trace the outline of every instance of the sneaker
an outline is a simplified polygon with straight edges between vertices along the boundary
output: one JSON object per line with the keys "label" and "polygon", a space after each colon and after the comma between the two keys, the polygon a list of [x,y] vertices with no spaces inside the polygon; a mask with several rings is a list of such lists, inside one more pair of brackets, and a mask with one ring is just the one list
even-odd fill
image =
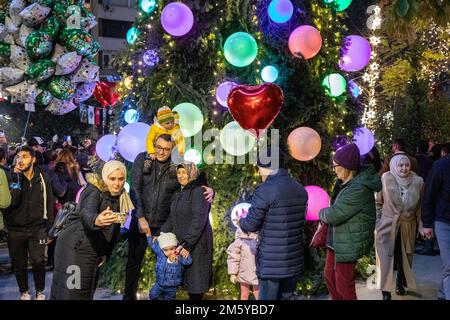
{"label": "sneaker", "polygon": [[31,300],[31,297],[29,293],[28,292],[27,290],[25,293],[24,291],[21,295],[21,300]]}
{"label": "sneaker", "polygon": [[36,300],[46,300],[46,297],[43,292],[38,292],[36,295]]}

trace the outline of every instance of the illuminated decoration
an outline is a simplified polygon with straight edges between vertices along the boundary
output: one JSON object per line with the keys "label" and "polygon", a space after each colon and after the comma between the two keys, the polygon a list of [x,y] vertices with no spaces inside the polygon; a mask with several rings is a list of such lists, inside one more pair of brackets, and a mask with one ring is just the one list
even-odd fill
{"label": "illuminated decoration", "polygon": [[124,187],[127,192],[129,193],[130,191],[130,186],[128,182],[125,182],[125,183]]}
{"label": "illuminated decoration", "polygon": [[231,155],[236,156],[241,156],[246,154],[252,150],[256,143],[255,137],[241,127],[236,121],[232,121],[223,128],[220,133],[220,141],[221,145],[226,152]]}
{"label": "illuminated decoration", "polygon": [[132,44],[139,38],[140,34],[140,30],[135,27],[133,27],[129,29],[126,36],[127,42],[130,44]]}
{"label": "illuminated decoration", "polygon": [[185,138],[186,137],[190,137],[195,135],[200,132],[203,126],[204,118],[202,113],[200,109],[195,105],[191,103],[181,103],[174,107],[172,110],[178,112],[179,116],[179,122],[180,128]]}
{"label": "illuminated decoration", "polygon": [[157,1],[155,0],[140,0],[139,3],[139,8],[146,13],[150,13],[154,11],[157,5]]}
{"label": "illuminated decoration", "polygon": [[364,127],[360,127],[362,128],[357,128],[355,129],[353,134],[354,138],[353,139],[355,144],[358,146],[360,153],[361,156],[366,154],[369,153],[374,146],[375,142],[375,139],[373,133],[368,129]]}
{"label": "illuminated decoration", "polygon": [[186,4],[179,2],[173,2],[166,5],[162,11],[161,16],[161,23],[163,27],[166,32],[173,36],[180,37],[185,35],[192,29],[194,22],[194,18],[193,14],[191,10]]}
{"label": "illuminated decoration", "polygon": [[340,69],[349,72],[354,72],[362,70],[368,64],[371,57],[371,47],[368,41],[363,37],[356,35],[351,35],[344,38],[344,44],[340,51],[341,53],[339,64]]}
{"label": "illuminated decoration", "polygon": [[333,7],[334,8],[339,12],[344,10],[347,9],[350,5],[352,1],[353,0],[323,0],[326,4]]}
{"label": "illuminated decoration", "polygon": [[326,76],[323,81],[322,84],[325,90],[326,94],[332,97],[337,97],[343,94],[346,90],[346,82],[345,78],[341,75],[337,73],[333,73],[331,74]]}
{"label": "illuminated decoration", "polygon": [[320,136],[314,129],[307,127],[298,127],[291,132],[288,137],[287,143],[289,151],[292,157],[300,161],[309,161],[315,158],[320,152],[322,144]]}
{"label": "illuminated decoration", "polygon": [[294,8],[290,0],[272,0],[269,5],[268,8],[268,12],[270,19],[276,23],[283,23],[287,22],[291,18],[293,14]]}
{"label": "illuminated decoration", "polygon": [[101,137],[95,145],[96,149],[97,156],[102,160],[106,162],[115,158],[115,155],[117,151],[116,148],[116,136],[111,134],[109,134]]}
{"label": "illuminated decoration", "polygon": [[133,77],[131,76],[129,76],[124,79],[124,85],[127,89],[131,90],[133,87]]}
{"label": "illuminated decoration", "polygon": [[237,221],[238,221],[238,217],[241,218],[245,218],[248,213],[251,206],[251,204],[246,202],[241,202],[243,203],[240,203],[233,208],[231,212],[231,220],[235,227],[238,228]]}
{"label": "illuminated decoration", "polygon": [[140,122],[131,123],[122,128],[118,135],[117,140],[117,144],[118,150],[123,158],[133,163],[138,154],[146,151],[146,139],[150,129],[150,125]]}
{"label": "illuminated decoration", "polygon": [[224,47],[224,52],[226,60],[231,64],[236,67],[244,67],[250,65],[254,61],[257,56],[258,48],[256,40],[249,34],[245,32],[237,32],[230,35],[225,42]]}
{"label": "illuminated decoration", "polygon": [[200,152],[197,150],[193,148],[188,150],[187,150],[184,155],[184,160],[187,161],[193,162],[195,165],[199,165],[200,164],[202,160],[202,156]]}
{"label": "illuminated decoration", "polygon": [[227,100],[228,100],[228,96],[230,92],[233,88],[237,86],[237,84],[233,82],[229,81],[227,81],[222,83],[217,87],[216,92],[216,98],[220,105],[225,106],[223,107],[228,107]]}
{"label": "illuminated decoration", "polygon": [[319,187],[311,185],[312,186],[306,186],[305,188],[307,192],[308,196],[308,203],[306,215],[306,221],[319,221],[319,211],[324,208],[330,207],[330,198],[326,191]]}
{"label": "illuminated decoration", "polygon": [[275,82],[277,79],[279,75],[279,72],[277,68],[273,66],[267,66],[263,68],[261,72],[261,77],[263,81],[268,82]]}
{"label": "illuminated decoration", "polygon": [[288,43],[290,52],[295,56],[299,58],[310,59],[318,54],[322,46],[322,38],[320,33],[317,29],[312,26],[307,25],[303,25],[298,27],[290,34]]}
{"label": "illuminated decoration", "polygon": [[348,89],[351,94],[354,98],[356,98],[361,94],[361,90],[357,83],[352,80],[348,82]]}
{"label": "illuminated decoration", "polygon": [[148,50],[146,50],[143,55],[143,61],[146,65],[150,67],[154,67],[157,63],[158,65],[159,59],[158,53],[156,50],[150,49]]}
{"label": "illuminated decoration", "polygon": [[139,119],[139,114],[136,109],[129,109],[125,112],[124,119],[127,123],[134,123],[138,121]]}

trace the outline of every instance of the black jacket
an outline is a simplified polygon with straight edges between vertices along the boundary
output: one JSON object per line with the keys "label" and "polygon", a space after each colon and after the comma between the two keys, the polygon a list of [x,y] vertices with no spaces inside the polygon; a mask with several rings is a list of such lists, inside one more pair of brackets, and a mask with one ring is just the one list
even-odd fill
{"label": "black jacket", "polygon": [[[14,230],[28,228],[37,228],[45,226],[48,230],[52,226],[54,218],[53,213],[54,196],[52,190],[51,179],[47,172],[43,171],[38,167],[34,167],[34,177],[30,181],[22,174],[12,174],[12,182],[20,184],[20,189],[11,189],[11,194],[12,198],[10,207],[6,211],[6,223],[9,229]],[[47,218],[44,217],[44,184],[46,189],[46,200]],[[42,182],[41,175],[43,179]]]}
{"label": "black jacket", "polygon": [[69,201],[75,201],[76,196],[78,192],[81,187],[78,183],[78,178],[76,172],[74,172],[70,175],[64,163],[57,163],[52,171],[56,176],[54,179],[58,181],[65,189],[65,193],[61,196],[57,194],[57,197],[60,203],[63,204]]}
{"label": "black jacket", "polygon": [[266,181],[259,185],[254,191],[249,211],[246,217],[240,220],[241,229],[245,232],[260,232],[256,256],[256,272],[259,278],[266,279],[281,279],[300,275],[303,270],[304,258],[304,243],[303,234],[308,196],[304,187],[290,177],[285,169],[279,169],[278,173],[268,177]]}
{"label": "black jacket", "polygon": [[426,181],[425,186],[424,198],[422,206],[422,215],[423,227],[432,228],[435,220],[450,224],[450,155],[444,158],[439,160],[434,163]]}
{"label": "black jacket", "polygon": [[176,235],[179,242],[191,253],[193,262],[185,269],[184,282],[188,289],[188,293],[202,293],[207,292],[211,284],[212,276],[213,240],[212,230],[209,219],[210,205],[206,200],[203,194],[204,191],[202,187],[204,177],[200,177],[182,189],[178,187],[171,204],[169,217],[165,224],[161,227],[161,232],[172,232]]}
{"label": "black jacket", "polygon": [[415,157],[418,163],[418,165],[420,169],[421,176],[426,183],[426,180],[433,164],[433,160],[426,154],[416,154]]}

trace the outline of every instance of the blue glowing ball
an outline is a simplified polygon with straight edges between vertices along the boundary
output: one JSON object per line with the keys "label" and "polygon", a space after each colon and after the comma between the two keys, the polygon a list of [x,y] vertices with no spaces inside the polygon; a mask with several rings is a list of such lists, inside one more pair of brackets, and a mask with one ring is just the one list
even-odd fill
{"label": "blue glowing ball", "polygon": [[138,38],[140,34],[140,31],[135,27],[133,27],[129,29],[126,36],[127,40],[127,41],[129,44],[133,44]]}
{"label": "blue glowing ball", "polygon": [[138,121],[139,119],[139,113],[134,109],[130,109],[125,112],[124,119],[127,123],[134,123]]}
{"label": "blue glowing ball", "polygon": [[277,79],[279,75],[279,72],[276,67],[272,66],[267,66],[263,68],[261,72],[261,77],[264,82],[275,82]]}
{"label": "blue glowing ball", "polygon": [[150,13],[154,11],[157,5],[157,1],[155,0],[140,0],[139,5],[140,9],[144,11],[146,13]]}
{"label": "blue glowing ball", "polygon": [[290,0],[272,0],[268,8],[268,13],[271,20],[277,23],[284,23],[286,22],[292,17],[294,8]]}

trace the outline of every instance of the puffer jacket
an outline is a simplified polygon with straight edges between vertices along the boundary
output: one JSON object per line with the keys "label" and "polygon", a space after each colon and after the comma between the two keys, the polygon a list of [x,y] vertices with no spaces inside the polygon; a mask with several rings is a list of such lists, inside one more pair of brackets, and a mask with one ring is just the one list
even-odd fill
{"label": "puffer jacket", "polygon": [[332,225],[333,229],[333,248],[335,252],[335,258],[336,262],[353,262],[370,252],[373,247],[374,241],[374,233],[376,218],[375,197],[374,192],[379,192],[382,188],[381,179],[374,167],[370,165],[362,168],[357,176],[345,184],[341,185],[339,192],[330,207],[319,210],[319,219],[328,224]]}
{"label": "puffer jacket", "polygon": [[164,286],[178,286],[182,283],[183,279],[183,273],[184,269],[183,266],[187,266],[192,264],[192,258],[191,254],[186,260],[180,255],[177,263],[169,263],[168,258],[160,247],[157,240],[153,240],[152,238],[148,238],[148,243],[157,256],[157,260],[155,268],[156,277],[156,281],[159,285]]}
{"label": "puffer jacket", "polygon": [[258,233],[245,233],[239,228],[238,228],[235,235],[235,241],[228,247],[227,251],[228,257],[227,262],[228,270],[228,274],[233,275],[237,275],[239,282],[252,285],[258,285],[258,279],[256,273],[256,263],[255,259],[258,237]]}
{"label": "puffer jacket", "polygon": [[240,220],[240,226],[243,232],[254,232],[259,231],[259,241],[256,256],[256,271],[259,279],[280,279],[298,276],[302,273],[304,262],[304,244],[303,233],[308,195],[304,187],[289,176],[286,169],[279,169],[277,173],[268,177],[266,181],[259,185],[254,191],[249,212],[246,217]]}

